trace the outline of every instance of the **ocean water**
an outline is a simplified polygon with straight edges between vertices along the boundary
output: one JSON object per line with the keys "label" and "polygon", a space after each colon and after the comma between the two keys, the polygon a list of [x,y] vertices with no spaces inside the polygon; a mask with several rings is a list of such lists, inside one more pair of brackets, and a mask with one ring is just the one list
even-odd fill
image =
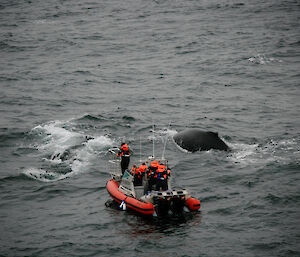
{"label": "ocean water", "polygon": [[[232,256],[300,256],[300,186],[300,135],[299,131],[300,123],[300,3],[296,0],[209,0],[152,0],[104,1],[76,0],[0,0],[0,249],[0,256]],[[165,155],[172,169],[173,186],[186,188],[202,202],[200,211],[178,219],[151,219],[104,206],[109,197],[105,187],[109,175],[107,171],[107,150],[125,140],[132,150],[131,164],[152,154],[153,140],[155,144],[155,156],[161,157],[166,139]],[[218,132],[231,148],[230,152],[211,151],[191,153],[180,150],[171,139],[175,133],[191,127]]]}

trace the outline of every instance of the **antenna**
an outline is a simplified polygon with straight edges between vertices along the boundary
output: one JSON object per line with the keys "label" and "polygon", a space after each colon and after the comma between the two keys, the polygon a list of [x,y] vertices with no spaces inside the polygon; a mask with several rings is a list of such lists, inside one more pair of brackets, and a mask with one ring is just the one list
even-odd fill
{"label": "antenna", "polygon": [[155,146],[154,142],[155,134],[155,126],[153,121],[153,128],[152,133],[153,131],[153,137],[152,141],[153,141],[153,159],[155,159],[155,147],[154,146]]}
{"label": "antenna", "polygon": [[170,127],[171,123],[171,120],[168,126],[165,140],[162,154],[162,160],[165,160],[165,151],[168,138],[168,131]]}
{"label": "antenna", "polygon": [[142,162],[141,153],[141,135],[140,137],[140,160],[138,161]]}

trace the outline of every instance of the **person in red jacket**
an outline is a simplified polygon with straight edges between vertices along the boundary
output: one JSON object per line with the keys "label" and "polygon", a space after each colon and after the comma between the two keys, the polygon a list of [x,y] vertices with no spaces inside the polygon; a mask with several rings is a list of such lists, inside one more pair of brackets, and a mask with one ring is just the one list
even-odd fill
{"label": "person in red jacket", "polygon": [[128,167],[130,162],[130,150],[127,144],[123,143],[122,143],[118,153],[117,152],[117,156],[120,156],[121,158],[121,166],[122,174],[124,174],[125,170],[129,168]]}
{"label": "person in red jacket", "polygon": [[165,165],[161,164],[158,167],[156,175],[157,182],[156,183],[156,191],[162,190],[164,191],[168,189],[167,178],[168,178],[167,173],[167,167]]}
{"label": "person in red jacket", "polygon": [[138,168],[142,175],[143,176],[145,176],[146,172],[148,168],[148,167],[145,163],[144,161],[139,167],[140,168]]}
{"label": "person in red jacket", "polygon": [[139,167],[135,169],[134,178],[134,184],[135,186],[139,186],[143,185],[143,179],[145,175],[146,171],[148,168],[148,166],[144,163],[142,163]]}
{"label": "person in red jacket", "polygon": [[152,191],[153,186],[156,184],[156,174],[159,163],[158,161],[153,160],[150,165],[147,171],[148,183],[147,191]]}

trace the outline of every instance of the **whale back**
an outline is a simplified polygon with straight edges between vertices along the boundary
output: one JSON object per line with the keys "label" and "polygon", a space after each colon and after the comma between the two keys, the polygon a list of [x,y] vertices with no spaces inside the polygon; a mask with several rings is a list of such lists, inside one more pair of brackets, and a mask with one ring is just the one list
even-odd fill
{"label": "whale back", "polygon": [[230,149],[229,148],[223,140],[219,138],[218,133],[216,132],[208,131],[204,131],[197,129],[188,129],[174,135],[173,139],[176,143],[178,145],[182,148],[187,150],[191,152],[200,151],[207,151],[211,149],[224,150],[226,151]]}

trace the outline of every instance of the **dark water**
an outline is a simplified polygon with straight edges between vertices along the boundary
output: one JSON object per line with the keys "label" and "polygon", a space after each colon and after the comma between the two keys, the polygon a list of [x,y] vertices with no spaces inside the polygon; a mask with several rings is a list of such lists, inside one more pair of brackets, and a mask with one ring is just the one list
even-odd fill
{"label": "dark water", "polygon": [[[300,69],[300,2],[291,0],[237,1],[233,0],[209,1],[134,0],[124,1],[83,1],[0,0],[0,119],[1,123],[0,132],[0,256],[300,256],[300,187],[300,148],[300,91],[299,87]],[[165,154],[173,171],[173,185],[187,188],[202,202],[201,211],[178,220],[153,220],[105,207],[105,203],[109,198],[104,185],[109,178],[107,171],[107,149],[125,140],[134,152],[131,162],[152,154],[152,123],[156,124],[154,138],[156,156],[162,155],[164,139],[168,136]],[[230,153],[215,151],[186,153],[176,147],[170,136],[188,126],[217,132],[234,149]]]}

